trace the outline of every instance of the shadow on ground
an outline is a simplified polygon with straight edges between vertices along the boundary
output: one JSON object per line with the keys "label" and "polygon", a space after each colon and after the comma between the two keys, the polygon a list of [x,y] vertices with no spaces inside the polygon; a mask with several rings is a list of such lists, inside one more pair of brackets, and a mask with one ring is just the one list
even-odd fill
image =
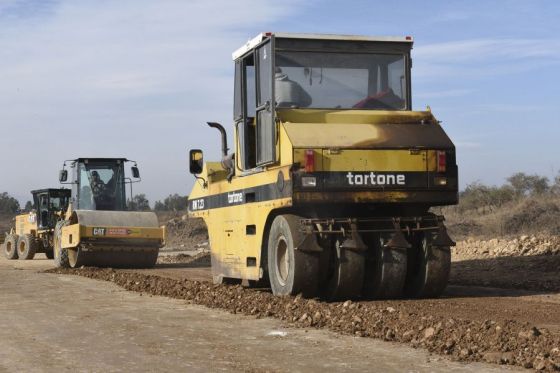
{"label": "shadow on ground", "polygon": [[499,288],[508,289],[520,289],[541,292],[560,292],[560,255],[540,255],[537,256],[501,257],[467,260],[463,261],[453,262],[451,271],[450,284]]}

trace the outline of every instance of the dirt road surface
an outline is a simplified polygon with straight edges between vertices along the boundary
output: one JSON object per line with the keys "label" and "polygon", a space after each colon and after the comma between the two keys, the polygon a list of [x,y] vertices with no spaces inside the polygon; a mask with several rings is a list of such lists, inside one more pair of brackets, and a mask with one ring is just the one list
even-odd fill
{"label": "dirt road surface", "polygon": [[[51,266],[51,261],[37,259],[32,261],[7,261],[3,257],[0,261],[0,366],[0,372],[86,371],[90,372],[145,371],[268,371],[272,372],[295,371],[394,371],[427,372],[510,371],[514,369],[478,363],[462,364],[429,354],[422,350],[372,339],[338,335],[328,331],[305,328],[286,328],[285,323],[270,318],[256,319],[189,304],[184,301],[126,291],[114,284],[75,276],[41,273]],[[170,272],[176,273],[177,268],[171,268]]]}

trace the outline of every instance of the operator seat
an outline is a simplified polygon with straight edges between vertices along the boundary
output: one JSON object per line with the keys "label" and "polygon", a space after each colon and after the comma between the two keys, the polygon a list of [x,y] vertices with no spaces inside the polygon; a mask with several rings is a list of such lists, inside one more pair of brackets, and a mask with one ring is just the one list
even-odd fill
{"label": "operator seat", "polygon": [[302,88],[300,84],[294,81],[290,80],[286,74],[284,74],[280,68],[276,68],[275,81],[275,94],[276,106],[280,108],[299,107],[308,107],[312,102],[311,96]]}

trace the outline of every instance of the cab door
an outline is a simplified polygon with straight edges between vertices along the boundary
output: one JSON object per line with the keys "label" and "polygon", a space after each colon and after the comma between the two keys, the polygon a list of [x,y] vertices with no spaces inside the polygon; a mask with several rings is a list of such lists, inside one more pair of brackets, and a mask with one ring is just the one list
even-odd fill
{"label": "cab door", "polygon": [[273,71],[274,67],[273,58],[273,47],[274,39],[270,38],[256,48],[255,54],[257,85],[256,130],[257,143],[256,166],[262,166],[276,162],[276,130],[274,118],[275,104],[273,97],[274,87]]}

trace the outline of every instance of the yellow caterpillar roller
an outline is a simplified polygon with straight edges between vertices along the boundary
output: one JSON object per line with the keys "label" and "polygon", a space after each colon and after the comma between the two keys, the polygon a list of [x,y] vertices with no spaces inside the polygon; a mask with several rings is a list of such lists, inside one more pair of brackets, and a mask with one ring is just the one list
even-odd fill
{"label": "yellow caterpillar roller", "polygon": [[209,230],[214,281],[219,283],[246,280],[251,284],[268,283],[275,295],[299,294],[327,299],[423,297],[439,296],[446,287],[450,269],[450,248],[454,243],[447,234],[443,217],[430,212],[430,207],[456,204],[458,200],[458,173],[454,145],[430,110],[413,112],[411,94],[412,38],[272,33],[262,33],[232,54],[235,64],[234,108],[234,153],[229,154],[224,127],[217,123],[208,123],[222,133],[222,162],[203,162],[202,150],[190,150],[190,171],[198,178],[189,197],[189,215],[204,218]]}
{"label": "yellow caterpillar roller", "polygon": [[[124,158],[80,158],[66,162],[59,175],[60,183],[72,185],[72,196],[64,218],[57,223],[54,229],[54,258],[57,266],[73,268],[83,266],[146,268],[155,266],[160,247],[164,244],[165,231],[164,227],[159,227],[157,217],[153,212],[140,212],[126,211],[126,185],[140,180],[139,171],[135,163],[131,168],[132,178],[125,177],[125,163],[130,161]],[[72,179],[68,181],[67,163],[72,170]]]}

